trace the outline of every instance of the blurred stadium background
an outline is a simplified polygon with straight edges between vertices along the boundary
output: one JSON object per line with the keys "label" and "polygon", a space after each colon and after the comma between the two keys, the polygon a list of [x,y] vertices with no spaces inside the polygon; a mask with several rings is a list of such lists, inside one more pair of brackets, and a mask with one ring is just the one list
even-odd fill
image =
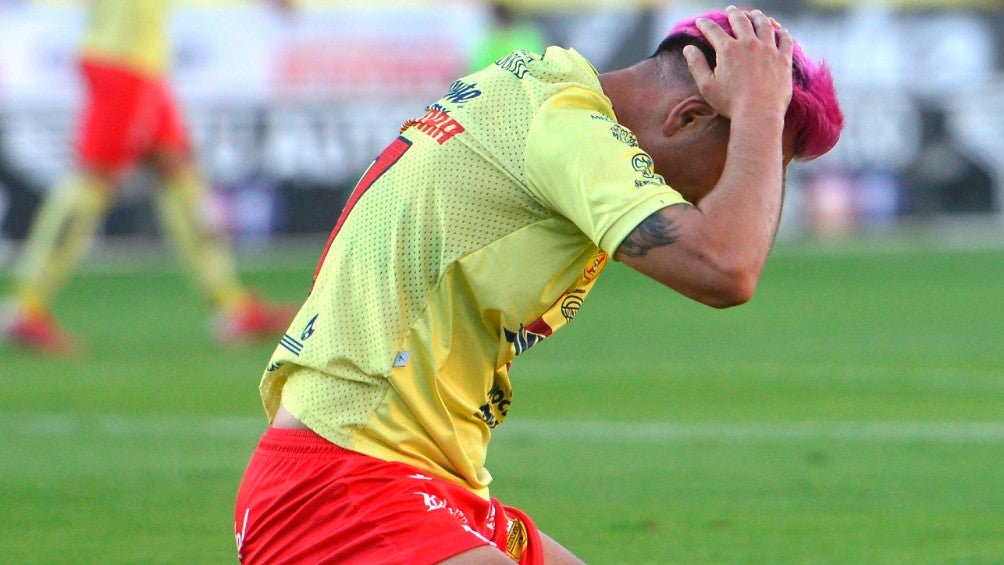
{"label": "blurred stadium background", "polygon": [[[530,512],[545,530],[593,563],[999,563],[1004,561],[1004,351],[1004,7],[999,0],[762,0],[815,57],[825,57],[833,67],[848,121],[843,140],[832,154],[791,170],[782,236],[753,303],[724,313],[697,306],[616,265],[564,336],[520,359],[514,415],[498,433],[490,462],[497,496]],[[60,318],[91,344],[83,359],[49,359],[0,348],[0,561],[7,563],[233,563],[232,501],[240,475],[264,423],[255,387],[272,345],[221,351],[206,340],[200,307],[184,294],[181,268],[163,260],[144,171],[136,172],[108,223],[95,257],[57,300]],[[250,1],[177,1],[174,83],[194,128],[199,157],[214,182],[214,211],[237,241],[247,280],[271,296],[302,299],[321,247],[355,178],[406,120],[441,95],[459,73],[489,20],[487,6],[473,1],[305,1],[302,12],[287,20]],[[0,284],[41,194],[66,171],[79,91],[73,55],[84,15],[72,0],[0,0],[0,217],[4,217]],[[673,20],[724,5],[725,1],[601,2],[513,0],[557,44],[575,47],[605,71],[647,55]]]}
{"label": "blurred stadium background", "polygon": [[[470,1],[404,1],[358,2],[306,0],[300,14],[283,20],[251,1],[181,1],[174,20],[176,86],[193,127],[202,163],[214,181],[217,211],[239,243],[264,244],[283,236],[326,234],[352,183],[403,122],[444,92],[453,78],[464,72],[474,44],[489,21],[485,5]],[[759,3],[785,23],[813,56],[826,58],[833,67],[848,123],[838,149],[820,160],[792,169],[783,235],[834,237],[887,232],[901,226],[980,226],[979,238],[1002,238],[1001,203],[1004,198],[1004,9],[999,1],[906,0],[874,2],[843,0],[766,0]],[[0,12],[0,168],[25,181],[21,187],[8,186],[0,200],[0,216],[7,216],[3,235],[11,242],[22,237],[37,198],[66,170],[79,90],[73,55],[81,27],[82,11],[69,0],[4,0]],[[550,42],[578,49],[603,72],[647,55],[673,20],[719,5],[715,2],[689,0],[658,2],[551,2],[520,0],[513,4],[540,25]],[[151,236],[156,229],[146,198],[125,198],[108,220],[106,235]],[[146,177],[136,174],[125,194],[141,193]]]}

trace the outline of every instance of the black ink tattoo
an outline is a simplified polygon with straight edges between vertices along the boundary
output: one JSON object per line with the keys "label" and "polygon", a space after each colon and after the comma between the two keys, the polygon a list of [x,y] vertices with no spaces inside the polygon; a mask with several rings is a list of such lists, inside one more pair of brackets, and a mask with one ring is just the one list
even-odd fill
{"label": "black ink tattoo", "polygon": [[676,242],[679,238],[678,230],[672,219],[664,216],[660,210],[652,214],[640,223],[622,243],[619,248],[619,252],[630,257],[642,257],[651,249]]}

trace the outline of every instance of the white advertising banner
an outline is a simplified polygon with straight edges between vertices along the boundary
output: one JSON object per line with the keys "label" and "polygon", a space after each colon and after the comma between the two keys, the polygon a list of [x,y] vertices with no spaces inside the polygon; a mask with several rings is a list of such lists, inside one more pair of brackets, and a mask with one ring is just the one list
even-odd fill
{"label": "white advertising banner", "polygon": [[[235,177],[249,172],[241,166],[264,157],[272,175],[338,181],[358,173],[407,119],[446,92],[451,82],[466,71],[467,59],[487,20],[480,6],[363,5],[320,7],[286,13],[252,2],[227,7],[189,7],[176,9],[171,21],[174,55],[171,81],[191,123],[200,154],[213,175]],[[0,8],[0,126],[5,131],[2,150],[10,161],[45,184],[58,177],[69,164],[73,122],[82,97],[75,53],[86,16],[78,6],[23,6]],[[218,159],[226,162],[226,170],[215,170]],[[234,149],[252,150],[235,159]]]}
{"label": "white advertising banner", "polygon": [[[441,92],[465,67],[467,58],[484,24],[484,13],[475,7],[459,5],[434,9],[421,6],[355,5],[351,7],[318,8],[287,13],[251,3],[236,6],[177,9],[171,20],[175,52],[173,81],[183,98],[240,98],[262,102],[285,96],[302,96],[338,99],[363,95],[412,98]],[[0,8],[0,37],[4,37],[0,57],[0,94],[5,105],[72,100],[76,83],[75,54],[85,17],[80,8],[27,6],[19,8]]]}

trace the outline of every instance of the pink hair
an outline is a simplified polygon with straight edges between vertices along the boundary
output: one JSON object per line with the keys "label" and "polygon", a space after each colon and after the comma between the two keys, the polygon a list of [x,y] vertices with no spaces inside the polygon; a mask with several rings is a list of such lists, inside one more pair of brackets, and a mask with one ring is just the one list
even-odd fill
{"label": "pink hair", "polygon": [[[793,90],[792,99],[785,117],[786,132],[794,132],[796,158],[805,161],[812,160],[826,153],[836,145],[843,127],[844,119],[836,95],[832,77],[828,67],[821,61],[817,63],[808,58],[796,41],[793,51]],[[666,40],[682,35],[692,37],[709,49],[713,49],[695,23],[698,17],[675,24]],[[724,11],[713,11],[699,17],[711,19],[731,35],[733,30]]]}

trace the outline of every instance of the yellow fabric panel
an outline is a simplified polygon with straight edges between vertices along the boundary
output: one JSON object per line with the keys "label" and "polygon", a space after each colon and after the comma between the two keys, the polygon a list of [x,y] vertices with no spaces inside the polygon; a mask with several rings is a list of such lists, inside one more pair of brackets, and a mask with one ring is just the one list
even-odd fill
{"label": "yellow fabric panel", "polygon": [[[575,51],[549,48],[545,56],[517,51],[488,68],[458,80],[425,114],[407,122],[400,137],[369,168],[347,205],[309,297],[274,353],[261,381],[261,396],[270,419],[281,402],[299,419],[335,444],[388,460],[402,461],[487,496],[491,476],[484,464],[492,430],[503,423],[514,398],[509,364],[573,318],[609,259],[598,243],[614,244],[645,216],[682,197],[637,163],[632,133],[616,124],[593,67]],[[609,167],[611,182],[573,170],[589,158]],[[552,133],[550,119],[562,126]],[[565,113],[550,108],[576,107]],[[583,93],[569,102],[567,93]]]}
{"label": "yellow fabric panel", "polygon": [[87,27],[83,42],[83,53],[87,57],[123,66],[148,75],[158,75],[165,71],[169,62],[170,48],[168,35],[170,0],[90,0],[87,18]]}

